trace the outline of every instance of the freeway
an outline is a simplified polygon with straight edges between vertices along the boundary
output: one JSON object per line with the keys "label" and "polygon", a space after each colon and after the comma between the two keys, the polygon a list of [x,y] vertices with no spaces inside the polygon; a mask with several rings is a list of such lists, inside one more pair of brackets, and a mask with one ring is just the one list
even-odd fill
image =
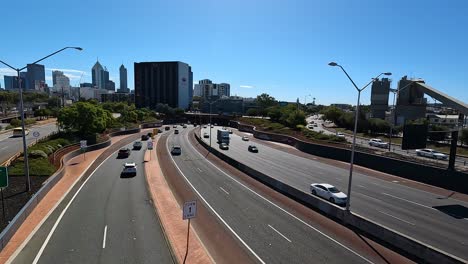
{"label": "freeway", "polygon": [[[468,260],[468,253],[466,249],[468,245],[468,202],[458,200],[423,191],[402,185],[397,182],[388,181],[366,174],[355,172],[353,179],[353,187],[351,203],[351,208],[353,212],[361,215],[392,229],[462,258]],[[329,183],[336,186],[342,190],[347,190],[349,170],[317,161],[311,154],[309,159],[281,151],[263,144],[256,144],[260,153],[250,153],[247,149],[248,145],[253,143],[242,141],[240,136],[232,134],[229,150],[221,150],[227,155],[263,173],[280,180],[305,192],[310,193],[309,187],[311,183]],[[216,131],[220,127],[214,127],[212,133],[212,146],[219,149],[216,140]],[[209,128],[202,129],[202,133],[209,132]]]}
{"label": "freeway", "polygon": [[[82,179],[57,207],[11,263],[173,263],[169,249],[146,187],[146,181],[143,168],[144,150],[132,151],[130,157],[118,160],[115,151],[84,181]],[[130,178],[120,178],[123,162],[135,161],[137,165],[137,176]],[[132,148],[130,143],[127,147]]]}
{"label": "freeway", "polygon": [[[268,198],[255,187],[243,182],[237,174],[233,174],[221,166],[216,165],[198,151],[194,145],[190,142],[189,133],[191,126],[186,129],[179,129],[180,133],[176,134],[171,133],[167,138],[166,147],[168,151],[173,146],[180,145],[183,153],[179,156],[171,156],[179,172],[198,194],[203,201],[233,233],[250,252],[259,263],[384,263],[386,259],[366,246],[364,240],[357,239],[351,242],[344,237],[350,233],[356,238],[356,233],[348,229],[331,234],[330,230],[322,227],[324,225],[331,225],[335,228],[346,228],[328,219],[324,218],[327,223],[322,225],[310,218],[303,218],[289,211]],[[409,261],[398,255],[396,262],[400,263]]]}
{"label": "freeway", "polygon": [[[12,132],[7,132],[0,135],[0,163],[2,163],[18,152],[22,151],[23,149],[22,141],[22,137],[12,137]],[[49,123],[43,125],[33,126],[29,128],[30,133],[26,136],[26,140],[28,144],[33,142],[37,139],[33,136],[33,132],[36,131],[40,133],[39,139],[45,137],[53,132],[57,131],[57,125],[54,123]]]}
{"label": "freeway", "polygon": [[[391,151],[404,156],[409,156],[417,158],[423,163],[428,162],[435,162],[445,164],[448,166],[448,160],[437,160],[430,158],[418,156],[417,155],[415,150],[402,150],[401,145],[392,143]],[[308,128],[314,131],[324,133],[324,134],[335,135],[336,133],[329,130],[323,127],[325,123],[320,117],[320,115],[315,115],[313,116],[309,116],[306,120],[308,123],[312,121],[317,124],[317,127]],[[356,145],[359,145],[363,147],[374,149],[380,151],[388,151],[388,148],[386,149],[381,148],[368,145],[369,140],[358,137],[356,139]],[[461,156],[457,156],[455,165],[460,167],[464,169],[468,168],[468,158]],[[344,134],[345,137],[348,142],[354,141],[352,135]]]}

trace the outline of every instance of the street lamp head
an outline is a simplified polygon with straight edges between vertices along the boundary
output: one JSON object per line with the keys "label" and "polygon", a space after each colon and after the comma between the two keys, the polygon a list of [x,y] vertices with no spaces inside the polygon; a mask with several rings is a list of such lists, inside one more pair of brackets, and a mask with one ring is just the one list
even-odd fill
{"label": "street lamp head", "polygon": [[335,62],[331,62],[327,64],[330,66],[337,66],[339,65]]}
{"label": "street lamp head", "polygon": [[385,75],[389,76],[393,74],[390,72],[385,72],[384,75]]}
{"label": "street lamp head", "polygon": [[80,47],[71,47],[77,50],[81,51],[84,49]]}

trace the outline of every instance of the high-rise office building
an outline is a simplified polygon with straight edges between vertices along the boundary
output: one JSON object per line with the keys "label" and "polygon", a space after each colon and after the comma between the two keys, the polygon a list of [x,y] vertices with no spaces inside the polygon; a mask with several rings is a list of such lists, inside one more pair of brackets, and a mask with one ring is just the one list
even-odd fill
{"label": "high-rise office building", "polygon": [[187,63],[176,61],[171,62],[148,62],[134,63],[135,98],[136,106],[140,108],[145,107],[155,108],[158,103],[167,104],[171,107],[177,107],[187,109],[191,101],[192,89],[193,86],[191,82],[192,74],[191,68]]}
{"label": "high-rise office building", "polygon": [[371,111],[371,114],[373,118],[385,119],[385,113],[388,109],[388,104],[390,85],[391,81],[387,78],[382,78],[381,80],[377,79],[372,83],[371,98],[371,103],[370,107]]}
{"label": "high-rise office building", "polygon": [[226,83],[214,84],[211,80],[207,79],[202,79],[204,80],[200,80],[198,85],[195,85],[194,93],[195,95],[203,97],[210,100],[214,97],[219,98],[225,96],[229,97],[230,95],[230,84]]}
{"label": "high-rise office building", "polygon": [[103,79],[104,79],[103,73],[104,69],[98,60],[92,68],[92,82],[93,86],[98,88],[99,89],[104,89],[105,87],[105,83]]}
{"label": "high-rise office building", "polygon": [[226,83],[221,83],[219,84],[218,85],[218,96],[222,97],[223,96],[231,97],[230,96],[230,84]]}
{"label": "high-rise office building", "polygon": [[63,74],[63,72],[61,71],[56,70],[58,71],[52,71],[52,75],[53,85],[54,87],[56,83],[56,77],[58,76],[62,76]]}
{"label": "high-rise office building", "polygon": [[123,64],[122,64],[119,69],[120,81],[120,87],[119,92],[123,92],[123,93],[127,92],[128,85],[127,82],[127,70],[124,66]]}
{"label": "high-rise office building", "polygon": [[35,90],[39,90],[40,88],[38,85],[42,84],[40,83],[45,83],[45,70],[44,65],[36,64],[27,64],[27,77],[25,89]]}
{"label": "high-rise office building", "polygon": [[195,84],[194,87],[193,92],[193,96],[200,96],[198,97],[202,96],[202,84]]}
{"label": "high-rise office building", "polygon": [[115,92],[115,83],[113,81],[109,80],[108,82],[107,80],[106,86],[106,90],[113,91]]}
{"label": "high-rise office building", "polygon": [[[18,79],[17,76],[6,76],[5,74],[4,78],[5,90],[19,89]],[[25,78],[20,75],[21,82],[21,86],[24,90],[24,86],[26,82],[26,78]]]}

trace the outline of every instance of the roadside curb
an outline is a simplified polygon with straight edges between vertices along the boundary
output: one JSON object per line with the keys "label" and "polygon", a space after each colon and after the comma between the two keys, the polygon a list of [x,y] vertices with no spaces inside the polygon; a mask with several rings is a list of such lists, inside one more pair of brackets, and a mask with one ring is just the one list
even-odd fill
{"label": "roadside curb", "polygon": [[[184,258],[186,246],[186,238],[185,236],[187,228],[186,221],[181,219],[182,212],[181,208],[174,195],[161,170],[155,149],[151,150],[146,150],[144,159],[145,163],[145,174],[147,187],[152,199],[156,215],[159,219],[165,237],[171,252],[171,254],[175,263],[182,263]],[[195,229],[191,226],[190,246],[189,255],[187,259],[187,263],[215,263],[203,245]],[[154,145],[158,143],[159,137],[154,141]]]}

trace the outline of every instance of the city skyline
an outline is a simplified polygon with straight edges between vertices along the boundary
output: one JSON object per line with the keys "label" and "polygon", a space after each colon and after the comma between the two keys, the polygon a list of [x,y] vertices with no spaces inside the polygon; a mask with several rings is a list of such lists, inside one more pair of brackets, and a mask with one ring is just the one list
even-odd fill
{"label": "city skyline", "polygon": [[[397,80],[406,75],[425,79],[428,84],[463,101],[468,101],[464,79],[464,74],[468,69],[464,62],[468,57],[462,43],[466,43],[466,34],[460,34],[459,26],[468,23],[464,11],[468,8],[468,3],[457,1],[450,4],[416,1],[409,3],[400,0],[389,3],[376,3],[367,0],[359,7],[340,0],[324,3],[313,1],[298,1],[293,5],[287,5],[277,1],[263,1],[254,2],[218,3],[210,1],[195,3],[180,1],[168,3],[157,1],[145,1],[138,6],[125,1],[116,1],[116,15],[105,19],[102,26],[109,29],[103,34],[101,30],[93,26],[92,20],[101,16],[108,7],[107,2],[98,3],[91,11],[82,6],[71,8],[69,4],[53,1],[46,3],[31,3],[31,8],[17,14],[4,14],[4,19],[20,19],[31,24],[30,35],[18,36],[14,41],[2,42],[0,58],[14,66],[22,66],[64,45],[78,45],[85,49],[80,54],[65,53],[42,62],[46,67],[46,82],[51,86],[51,69],[62,69],[74,87],[79,82],[91,82],[90,68],[98,56],[109,68],[111,78],[119,88],[119,66],[123,63],[128,68],[128,87],[134,89],[133,63],[139,61],[185,61],[191,65],[194,73],[194,82],[203,79],[222,80],[231,84],[231,94],[252,97],[265,92],[280,100],[295,101],[298,97],[302,102],[305,95],[311,94],[319,104],[342,103],[355,103],[356,93],[346,77],[327,65],[332,60],[344,66],[358,85],[362,86],[380,72],[389,71],[393,73],[391,87],[395,89]],[[64,34],[58,38],[55,31],[47,32],[40,29],[61,18],[68,21],[66,25],[57,25],[58,29],[73,28],[78,34]],[[46,11],[49,5],[57,9],[58,17],[35,19],[39,13]],[[111,38],[122,33],[127,35],[110,46],[102,37]],[[85,11],[90,20],[76,21],[65,19],[70,16],[80,16]],[[213,18],[197,17],[200,11],[212,13],[218,23],[212,24]],[[422,5],[425,9],[413,16],[409,16],[400,10],[419,10]],[[363,91],[362,102],[367,105],[370,101],[370,91]],[[12,10],[19,8],[19,3],[7,2],[4,8]],[[0,66],[0,75],[11,75],[13,71]],[[202,40],[211,35],[218,41],[207,44]],[[40,37],[43,41],[31,45],[27,39]],[[6,27],[5,34],[13,35],[16,29]],[[419,36],[410,41],[408,36]]]}

